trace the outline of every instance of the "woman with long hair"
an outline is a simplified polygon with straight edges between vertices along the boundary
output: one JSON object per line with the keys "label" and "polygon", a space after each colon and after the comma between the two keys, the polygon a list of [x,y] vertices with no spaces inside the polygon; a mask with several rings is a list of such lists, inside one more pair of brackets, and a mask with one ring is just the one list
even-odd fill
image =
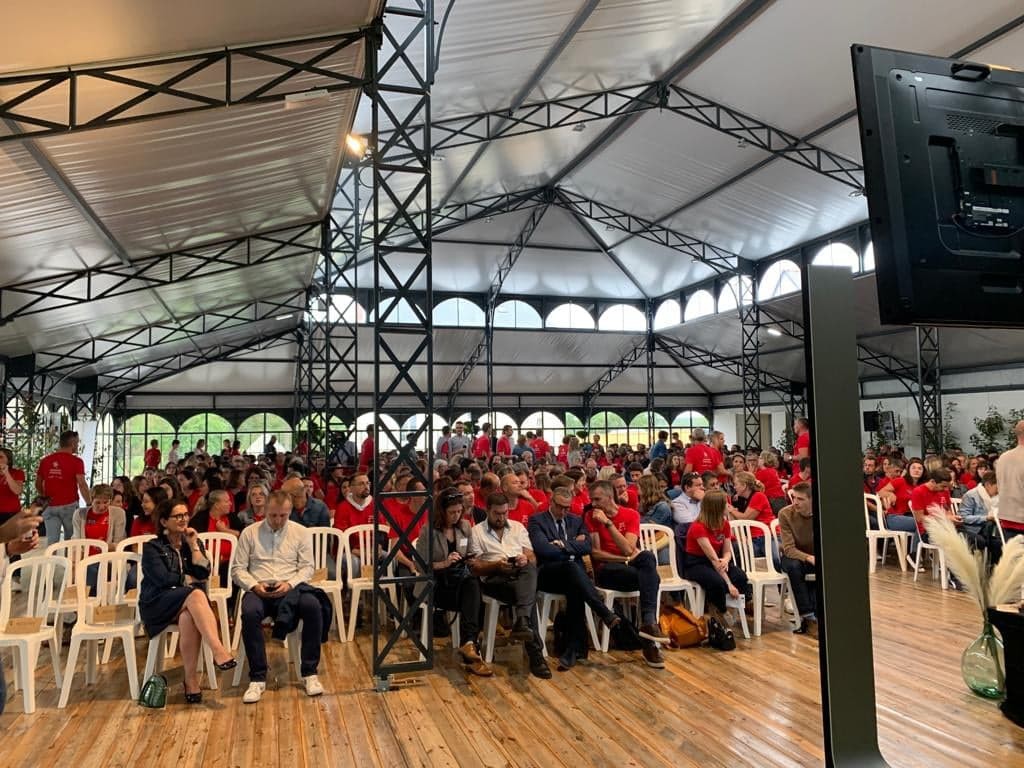
{"label": "woman with long hair", "polygon": [[255,480],[250,483],[247,493],[245,506],[243,512],[238,515],[245,526],[261,522],[265,516],[265,507],[270,494],[270,487],[265,481]]}
{"label": "woman with long hair", "polygon": [[[770,528],[775,516],[771,505],[764,491],[764,485],[750,472],[736,472],[733,477],[735,491],[734,506],[727,509],[731,520],[757,520]],[[760,530],[751,530],[755,556],[760,557],[765,556],[765,538]],[[773,559],[777,568],[781,568],[781,562],[773,539],[772,544]]]}
{"label": "woman with long hair", "polygon": [[422,529],[415,548],[426,562],[432,539],[432,572],[434,580],[434,603],[436,607],[458,612],[461,643],[459,652],[468,671],[479,676],[491,676],[493,672],[480,655],[477,643],[480,631],[481,591],[479,579],[471,574],[466,559],[472,524],[463,519],[463,494],[456,488],[449,488],[438,495],[431,517],[430,525]]}
{"label": "woman with long hair", "polygon": [[143,493],[140,506],[141,512],[133,521],[130,536],[137,536],[149,534],[156,535],[158,530],[158,524],[155,513],[159,506],[169,500],[165,490],[161,485],[148,489]]}
{"label": "woman with long hair", "polygon": [[[188,525],[189,513],[184,501],[164,501],[155,513],[159,530],[158,537],[144,544],[142,558],[143,579],[140,592],[139,612],[149,638],[156,637],[171,624],[178,624],[184,671],[185,699],[187,703],[198,703],[202,700],[196,663],[204,640],[213,652],[215,666],[222,671],[236,667],[236,662],[229,650],[222,644],[215,616],[205,593],[199,585],[210,577],[210,564],[196,530]],[[194,583],[186,585],[186,576],[190,576]]]}
{"label": "woman with long hair", "polygon": [[734,647],[735,643],[731,632],[725,626],[726,597],[737,598],[749,592],[747,576],[732,560],[732,535],[727,513],[727,497],[722,491],[709,491],[703,497],[697,519],[691,523],[686,535],[684,572],[687,579],[700,585],[706,592],[706,611],[709,615],[709,637],[724,638],[724,648]]}
{"label": "woman with long hair", "polygon": [[167,498],[174,499],[185,498],[177,479],[172,475],[167,475],[160,479],[158,486],[163,490]]}
{"label": "woman with long hair", "polygon": [[642,523],[652,523],[673,526],[673,516],[671,506],[662,489],[657,475],[648,474],[641,476],[637,484],[639,508]]}
{"label": "woman with long hair", "polygon": [[764,492],[770,503],[773,512],[776,516],[782,508],[788,505],[789,501],[788,497],[781,485],[778,471],[779,467],[779,461],[777,455],[770,451],[763,451],[760,457],[760,467],[754,474],[757,481],[761,483],[764,488]]}

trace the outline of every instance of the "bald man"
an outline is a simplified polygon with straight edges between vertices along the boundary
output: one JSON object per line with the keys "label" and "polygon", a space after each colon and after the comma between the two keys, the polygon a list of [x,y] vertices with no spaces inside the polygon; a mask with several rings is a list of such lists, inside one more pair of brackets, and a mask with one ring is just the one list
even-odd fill
{"label": "bald man", "polygon": [[312,497],[307,492],[303,478],[294,477],[286,480],[281,486],[281,490],[288,494],[292,503],[291,520],[308,528],[328,526],[332,524],[331,516],[324,502]]}
{"label": "bald man", "polygon": [[1024,421],[1019,421],[1014,430],[1018,446],[1000,455],[996,463],[996,471],[999,496],[998,517],[1006,539],[1024,534]]}

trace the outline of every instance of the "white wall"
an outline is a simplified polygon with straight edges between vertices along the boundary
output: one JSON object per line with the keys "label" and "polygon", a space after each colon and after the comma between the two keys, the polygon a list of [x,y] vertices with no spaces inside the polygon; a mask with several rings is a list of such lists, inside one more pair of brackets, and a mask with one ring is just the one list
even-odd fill
{"label": "white wall", "polygon": [[[738,428],[743,411],[741,407],[717,407],[713,410],[711,422],[713,430],[723,431],[727,445],[742,444],[742,435]],[[786,415],[785,408],[781,406],[763,406],[761,410],[762,415],[771,415],[771,427],[770,434],[762,436],[763,447],[770,445],[778,445],[780,437],[786,425]]]}

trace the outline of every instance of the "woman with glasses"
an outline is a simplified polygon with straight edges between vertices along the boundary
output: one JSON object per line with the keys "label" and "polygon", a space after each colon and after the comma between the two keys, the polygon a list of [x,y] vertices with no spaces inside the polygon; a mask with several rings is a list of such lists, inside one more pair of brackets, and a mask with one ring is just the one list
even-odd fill
{"label": "woman with glasses", "polygon": [[[150,638],[156,637],[171,624],[178,624],[184,671],[185,701],[190,704],[202,702],[197,665],[203,640],[210,646],[217,669],[223,671],[236,667],[236,662],[220,639],[216,620],[208,599],[200,585],[210,577],[210,564],[196,530],[189,526],[188,506],[181,500],[162,501],[155,514],[159,531],[157,538],[144,544],[142,558],[142,581],[139,604],[140,615]],[[186,577],[191,577],[192,583],[187,583]]]}
{"label": "woman with glasses", "polygon": [[442,492],[435,503],[430,526],[423,529],[417,541],[417,551],[425,562],[428,558],[428,547],[432,544],[432,571],[435,582],[434,593],[434,606],[459,613],[461,645],[459,652],[468,670],[477,676],[491,676],[493,672],[480,655],[477,642],[480,630],[481,592],[479,579],[470,573],[466,557],[472,524],[463,519],[463,493],[454,487]]}

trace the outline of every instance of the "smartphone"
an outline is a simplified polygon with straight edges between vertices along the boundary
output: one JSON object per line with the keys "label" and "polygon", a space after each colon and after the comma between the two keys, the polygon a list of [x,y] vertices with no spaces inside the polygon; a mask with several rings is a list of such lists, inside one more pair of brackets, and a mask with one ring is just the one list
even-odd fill
{"label": "smartphone", "polygon": [[508,557],[507,560],[508,564],[513,567],[516,567],[517,563],[517,557]]}

